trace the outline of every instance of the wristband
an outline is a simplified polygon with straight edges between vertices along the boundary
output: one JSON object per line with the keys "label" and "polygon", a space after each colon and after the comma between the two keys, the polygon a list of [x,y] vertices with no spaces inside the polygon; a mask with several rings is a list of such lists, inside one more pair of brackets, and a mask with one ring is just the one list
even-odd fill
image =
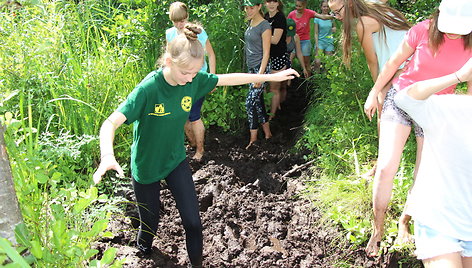
{"label": "wristband", "polygon": [[457,80],[461,83],[464,82],[460,80],[456,73],[454,73],[455,76]]}

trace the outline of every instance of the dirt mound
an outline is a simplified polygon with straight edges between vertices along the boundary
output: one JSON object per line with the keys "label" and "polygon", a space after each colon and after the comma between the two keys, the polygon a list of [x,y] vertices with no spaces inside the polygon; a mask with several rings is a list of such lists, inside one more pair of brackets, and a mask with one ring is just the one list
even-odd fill
{"label": "dirt mound", "polygon": [[[289,101],[271,123],[274,136],[271,140],[259,142],[248,150],[243,149],[248,141],[248,135],[232,136],[210,127],[206,134],[206,152],[202,162],[191,162],[196,189],[199,197],[204,239],[204,267],[350,267],[354,266],[369,267],[387,266],[392,260],[381,259],[376,261],[366,258],[362,250],[352,250],[348,244],[342,244],[338,230],[325,227],[319,223],[320,214],[309,201],[298,197],[303,187],[303,179],[309,169],[294,170],[295,166],[300,166],[306,162],[301,155],[290,153],[303,117],[303,108],[308,98],[303,90],[291,91]],[[126,207],[124,215],[117,216],[111,221],[109,229],[116,235],[113,239],[104,239],[95,245],[102,253],[109,245],[118,248],[118,258],[126,258],[125,267],[186,267],[187,261],[184,232],[174,201],[168,189],[164,186],[161,192],[161,218],[157,235],[153,244],[154,253],[149,257],[142,257],[134,247],[138,224],[138,215],[130,185],[123,185],[124,189],[122,193],[130,202]]]}

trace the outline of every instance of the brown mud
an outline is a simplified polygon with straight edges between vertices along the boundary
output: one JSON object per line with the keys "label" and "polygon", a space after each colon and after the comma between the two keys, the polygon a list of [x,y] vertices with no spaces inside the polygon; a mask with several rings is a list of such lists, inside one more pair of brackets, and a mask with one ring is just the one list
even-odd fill
{"label": "brown mud", "polygon": [[[306,106],[308,97],[304,89],[300,88],[289,92],[288,100],[271,123],[271,127],[274,137],[268,141],[261,141],[248,150],[244,149],[248,141],[247,133],[237,136],[224,133],[215,128],[208,129],[206,133],[205,154],[202,162],[190,161],[200,205],[200,210],[204,231],[204,260],[203,267],[398,267],[398,257],[392,254],[375,258],[367,258],[361,247],[357,249],[343,241],[341,231],[320,221],[320,212],[307,200],[300,196],[303,189],[303,180],[313,175],[309,168],[293,169],[306,163],[300,152],[292,152],[303,118],[303,110]],[[116,236],[111,239],[103,239],[95,245],[102,252],[111,246],[118,248],[117,259],[127,258],[124,267],[186,267],[188,263],[185,245],[185,236],[175,204],[169,190],[164,185],[161,194],[161,218],[157,235],[153,243],[154,253],[148,257],[142,256],[135,247],[138,220],[138,216],[131,185],[126,183],[117,193],[130,201],[121,216],[114,216],[109,225],[109,230]],[[189,156],[193,156],[193,151],[189,150]],[[402,267],[409,267],[407,263]]]}

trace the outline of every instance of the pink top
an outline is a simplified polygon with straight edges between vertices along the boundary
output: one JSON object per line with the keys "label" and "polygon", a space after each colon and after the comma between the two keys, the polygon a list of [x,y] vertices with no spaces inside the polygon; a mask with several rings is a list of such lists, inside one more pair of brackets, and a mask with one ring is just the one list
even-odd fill
{"label": "pink top", "polygon": [[296,24],[296,32],[299,36],[301,41],[302,40],[310,40],[310,20],[315,17],[316,12],[312,10],[308,9],[304,9],[304,11],[301,17],[297,18],[296,10],[290,12],[287,18],[290,18],[294,20]]}
{"label": "pink top", "polygon": [[[425,20],[412,27],[405,36],[407,42],[415,51],[410,61],[406,66],[400,76],[394,80],[393,84],[397,90],[401,90],[416,82],[439,77],[452,73],[460,69],[472,56],[472,49],[464,50],[463,39],[461,38],[453,40],[444,35],[444,43],[439,48],[435,57],[433,55],[428,45],[428,38],[429,20]],[[435,94],[453,94],[456,84],[437,93]]]}

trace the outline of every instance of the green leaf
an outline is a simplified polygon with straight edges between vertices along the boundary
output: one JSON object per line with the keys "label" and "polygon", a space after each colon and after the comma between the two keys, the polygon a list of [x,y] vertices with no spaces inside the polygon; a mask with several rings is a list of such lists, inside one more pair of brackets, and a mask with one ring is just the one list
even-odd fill
{"label": "green leaf", "polygon": [[36,240],[32,240],[34,241],[31,241],[31,252],[37,259],[41,259],[43,256],[43,249],[40,242]]}
{"label": "green leaf", "polygon": [[48,182],[49,178],[49,177],[42,173],[37,173],[36,175],[36,179],[37,179],[39,183],[44,184]]}
{"label": "green leaf", "polygon": [[21,223],[15,226],[15,237],[18,243],[19,243],[22,245],[29,247],[31,247],[31,245],[29,241],[31,240],[29,230],[28,232],[26,225],[23,223]]}
{"label": "green leaf", "polygon": [[114,234],[112,232],[108,231],[106,233],[105,231],[102,235],[102,238],[110,238],[110,239],[114,238]]}
{"label": "green leaf", "polygon": [[100,252],[96,249],[90,249],[88,250],[87,250],[84,256],[84,259],[88,260],[89,259],[94,256],[98,253]]}
{"label": "green leaf", "polygon": [[115,258],[117,250],[116,248],[110,247],[112,248],[108,248],[104,253],[102,258],[100,262],[102,264],[110,264]]}
{"label": "green leaf", "polygon": [[30,267],[30,266],[17,251],[13,248],[8,240],[4,238],[0,238],[0,249],[2,249],[9,257],[13,262],[13,263],[18,265],[15,267],[20,267],[25,268]]}

